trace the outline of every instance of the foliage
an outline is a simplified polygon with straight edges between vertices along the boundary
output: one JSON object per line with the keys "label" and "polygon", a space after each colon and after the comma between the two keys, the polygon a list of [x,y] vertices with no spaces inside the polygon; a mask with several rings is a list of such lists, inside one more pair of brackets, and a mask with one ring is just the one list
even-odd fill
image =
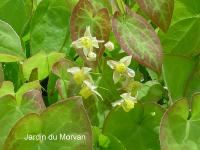
{"label": "foliage", "polygon": [[130,150],[134,149],[143,150],[151,149],[156,150],[200,150],[199,138],[200,102],[200,4],[200,0],[16,0],[0,0],[0,137],[0,149],[5,150],[47,150],[63,149],[78,150]]}

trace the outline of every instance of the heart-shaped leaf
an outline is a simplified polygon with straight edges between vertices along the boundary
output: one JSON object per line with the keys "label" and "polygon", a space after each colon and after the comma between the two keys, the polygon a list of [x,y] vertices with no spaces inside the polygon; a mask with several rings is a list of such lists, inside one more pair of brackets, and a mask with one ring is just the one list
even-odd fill
{"label": "heart-shaped leaf", "polygon": [[141,9],[145,12],[146,15],[150,17],[150,19],[164,31],[166,32],[168,29],[171,22],[173,12],[174,8],[174,0],[136,0],[136,2],[140,5]]}
{"label": "heart-shaped leaf", "polygon": [[21,44],[20,38],[10,25],[5,22],[4,22],[0,20],[0,62],[11,62],[23,60],[25,57]]}
{"label": "heart-shaped leaf", "polygon": [[151,149],[158,150],[160,149],[159,138],[159,126],[161,118],[163,114],[163,111],[160,106],[153,104],[143,104],[137,103],[133,109],[129,112],[125,112],[122,108],[123,107],[117,107],[110,112],[104,124],[103,131],[103,133],[112,135],[119,139],[126,148],[128,150],[138,149],[139,150],[144,150]]}
{"label": "heart-shaped leaf", "polygon": [[22,36],[29,21],[31,17],[32,13],[33,4],[33,0],[0,0],[0,19],[10,24],[19,35]]}
{"label": "heart-shaped leaf", "polygon": [[193,99],[190,106],[188,101],[185,99],[177,101],[175,104],[168,109],[163,118],[161,123],[160,134],[161,149],[164,150],[185,150],[183,149],[192,150],[199,150],[200,148],[200,138],[198,133],[200,132],[200,126],[199,128],[200,122],[200,93],[193,95]]}
{"label": "heart-shaped leaf", "polygon": [[[52,105],[39,115],[34,113],[27,115],[18,121],[17,123],[10,133],[8,137],[4,146],[5,150],[15,149],[16,150],[39,149],[46,150],[60,148],[64,149],[79,150],[79,149],[84,150],[92,150],[91,131],[90,123],[84,108],[81,103],[80,96],[75,98],[71,98],[65,101]],[[32,139],[26,140],[27,135],[31,136],[38,136],[42,135],[43,138],[39,139],[40,140]],[[51,139],[52,136],[55,139]]]}
{"label": "heart-shaped leaf", "polygon": [[68,19],[70,15],[68,11],[68,7],[66,1],[67,0],[43,0],[38,5],[33,17],[31,24],[30,34],[31,36],[30,42],[31,50],[31,55],[35,54],[41,51],[46,51],[44,52],[49,53],[53,51],[57,51],[57,52],[61,50],[65,43],[66,37],[69,33],[69,19]]}
{"label": "heart-shaped leaf", "polygon": [[0,149],[2,149],[4,144],[5,140],[14,124],[22,117],[26,114],[33,112],[38,112],[45,108],[42,98],[41,92],[37,90],[39,85],[38,86],[39,82],[35,81],[35,82],[28,83],[21,87],[16,94],[15,94],[13,90],[12,91],[13,87],[12,83],[5,81],[0,89],[1,93],[3,88],[8,87],[12,88],[6,90],[8,91],[0,94],[1,95],[0,100]]}
{"label": "heart-shaped leaf", "polygon": [[132,55],[134,59],[138,61],[140,63],[154,70],[155,71],[159,72],[161,71],[162,61],[162,47],[161,47],[159,39],[153,29],[144,18],[138,15],[132,11],[128,9],[127,8],[127,12],[126,16],[121,15],[119,12],[116,12],[113,18],[112,24],[115,35],[122,48],[130,55]]}
{"label": "heart-shaped leaf", "polygon": [[[91,3],[87,0],[79,0],[78,4],[75,6],[73,11],[72,14],[70,22],[70,28],[72,40],[74,41],[83,36],[87,26],[90,26],[91,29],[91,33],[93,37],[97,37],[98,40],[104,40],[106,43],[108,40],[111,29],[109,14],[107,9],[105,8],[99,10],[95,10]],[[100,44],[100,49],[96,51],[100,57],[103,54],[104,48],[103,44]],[[78,54],[86,60],[84,61],[87,61],[81,49],[77,49]]]}

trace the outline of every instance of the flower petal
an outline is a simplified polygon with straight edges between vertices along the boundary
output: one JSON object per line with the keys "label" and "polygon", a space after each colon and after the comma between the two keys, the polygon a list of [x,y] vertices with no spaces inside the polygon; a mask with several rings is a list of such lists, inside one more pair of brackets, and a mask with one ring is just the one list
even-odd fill
{"label": "flower petal", "polygon": [[84,37],[92,37],[91,33],[90,26],[87,26],[84,34]]}
{"label": "flower petal", "polygon": [[114,69],[118,63],[118,62],[112,60],[108,60],[107,63],[108,66],[112,69]]}
{"label": "flower petal", "polygon": [[84,74],[88,74],[92,69],[88,67],[82,67]]}
{"label": "flower petal", "polygon": [[129,68],[128,67],[127,72],[128,76],[131,77],[135,77],[135,71]]}
{"label": "flower petal", "polygon": [[115,107],[122,104],[123,100],[119,100],[111,103],[112,107]]}
{"label": "flower petal", "polygon": [[114,44],[110,41],[109,41],[105,44],[103,45],[110,51],[112,51],[114,48]]}
{"label": "flower petal", "polygon": [[80,71],[80,68],[78,67],[73,67],[66,70],[69,71],[67,72],[74,74]]}
{"label": "flower petal", "polygon": [[123,57],[121,60],[120,58],[120,62],[124,64],[124,65],[128,67],[130,65],[132,58],[132,56],[127,56]]}
{"label": "flower petal", "polygon": [[78,48],[83,48],[83,46],[80,39],[77,40],[72,42],[71,46],[74,48],[80,49]]}
{"label": "flower petal", "polygon": [[89,52],[87,56],[87,60],[90,61],[96,61],[96,53],[92,52]]}
{"label": "flower petal", "polygon": [[114,70],[113,77],[114,83],[116,83],[120,80],[121,76],[121,74],[115,71]]}

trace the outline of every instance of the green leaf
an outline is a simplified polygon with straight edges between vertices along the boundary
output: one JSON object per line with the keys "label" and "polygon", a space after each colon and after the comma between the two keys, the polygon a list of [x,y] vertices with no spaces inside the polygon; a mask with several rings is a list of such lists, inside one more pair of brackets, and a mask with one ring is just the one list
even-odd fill
{"label": "green leaf", "polygon": [[143,102],[156,102],[160,100],[162,98],[163,92],[164,91],[162,85],[156,81],[149,81],[144,84],[142,86],[138,91],[138,97],[137,95],[138,100],[142,101]]}
{"label": "green leaf", "polygon": [[[27,115],[18,121],[10,133],[6,141],[4,148],[6,150],[13,149],[17,150],[38,149],[46,150],[58,148],[76,150],[74,149],[88,150],[92,150],[91,134],[91,130],[90,123],[86,114],[83,106],[82,106],[80,98],[76,97],[77,98],[71,98],[65,101],[52,105],[39,115],[34,113]],[[37,140],[27,140],[23,139],[28,135],[42,135],[47,137],[43,138],[39,141]],[[79,140],[67,140],[72,134],[75,138],[79,138]],[[57,134],[57,140],[49,140],[48,136],[52,136],[56,137]]]}
{"label": "green leaf", "polygon": [[[163,67],[164,79],[170,93],[170,95],[173,101],[183,97],[183,96],[187,96],[185,92],[186,89],[188,85],[187,84],[188,81],[193,73],[197,60],[192,58],[183,57],[175,55],[165,55],[164,60]],[[198,84],[198,82],[195,83]]]}
{"label": "green leaf", "polygon": [[160,36],[161,42],[163,46],[164,50],[165,53],[169,54],[175,54],[183,56],[188,56],[186,57],[194,56],[198,55],[200,52],[200,18],[196,16],[190,18],[184,19],[175,23],[171,26],[169,30],[166,34],[160,32]]}
{"label": "green leaf", "polygon": [[140,63],[152,69],[157,72],[161,72],[162,58],[162,47],[161,47],[159,39],[153,29],[144,18],[143,18],[132,11],[128,9],[127,10],[127,15],[125,16],[119,14],[121,13],[117,12],[116,12],[113,18],[112,24],[113,28],[113,30],[117,39],[121,46],[128,54],[133,56],[133,59],[137,60]]}
{"label": "green leaf", "polygon": [[[11,95],[11,94],[0,97],[0,127],[1,125],[0,134],[0,149],[4,148],[3,147],[3,145],[10,131],[13,126],[17,121],[19,119],[25,115],[26,114],[34,112],[38,112],[42,110],[45,107],[43,102],[41,92],[33,88],[29,88],[31,89],[24,90],[23,95],[20,96],[22,97],[17,96],[21,99],[16,99],[14,95]],[[20,101],[20,104],[16,102]],[[20,89],[19,93],[21,91]],[[5,84],[7,83],[6,81]]]}
{"label": "green leaf", "polygon": [[5,22],[0,20],[0,62],[11,62],[23,60],[25,57],[21,44],[20,38],[10,25]]}
{"label": "green leaf", "polygon": [[65,0],[44,0],[39,3],[39,4],[35,12],[31,23],[31,27],[30,31],[31,37],[30,43],[31,49],[31,55],[35,54],[41,51],[45,51],[45,52],[49,53],[53,51],[60,51],[64,45],[66,36],[69,34],[69,18],[68,20],[69,16],[68,8],[67,4]]}
{"label": "green leaf", "polygon": [[193,16],[198,16],[199,13],[200,15],[200,1],[198,0],[175,0],[174,11],[172,21],[172,23],[174,23],[181,20],[188,18],[195,17]]}
{"label": "green leaf", "polygon": [[38,81],[32,81],[34,82],[25,83],[22,85],[16,93],[16,99],[18,104],[20,104],[24,94],[27,92],[33,90],[31,89],[40,90],[41,89],[40,82]]}
{"label": "green leaf", "polygon": [[28,23],[30,19],[32,14],[33,2],[32,0],[0,0],[0,19],[6,22],[12,26],[17,33],[18,33],[20,37],[23,36],[25,30]]}
{"label": "green leaf", "polygon": [[121,141],[124,146],[125,146],[127,150],[139,149],[140,150],[145,150],[149,149],[160,150],[159,137],[159,126],[161,118],[163,114],[163,111],[160,106],[154,104],[148,103],[150,104],[143,104],[143,105],[138,102],[133,109],[129,112],[125,112],[122,108],[123,107],[117,107],[111,111],[108,115],[104,124],[103,130],[103,134],[107,135],[108,134],[114,136]]}
{"label": "green leaf", "polygon": [[109,146],[108,147],[103,149],[104,150],[126,150],[126,149],[122,143],[120,142],[122,141],[120,141],[115,137],[111,135],[107,135],[110,141]]}
{"label": "green leaf", "polygon": [[168,29],[171,22],[171,20],[174,8],[174,0],[164,0],[160,1],[156,0],[136,0],[136,1],[140,6],[141,8],[147,16],[149,16],[150,19],[164,31],[166,32]]}
{"label": "green leaf", "polygon": [[161,124],[160,135],[161,149],[172,150],[181,150],[185,149],[194,150],[199,150],[200,148],[200,138],[198,133],[200,132],[200,126],[199,128],[200,120],[200,94],[198,93],[193,96],[193,99],[190,106],[188,102],[186,99],[185,99],[177,101],[175,104],[168,109],[163,118]]}
{"label": "green leaf", "polygon": [[[83,36],[87,26],[90,26],[91,28],[91,33],[93,37],[97,37],[98,40],[103,40],[106,42],[108,41],[110,32],[111,30],[110,20],[108,10],[105,8],[99,10],[95,10],[91,3],[87,0],[79,0],[78,4],[74,7],[71,18],[70,23],[70,29],[72,40],[74,41]],[[99,54],[97,55],[100,56],[102,55],[105,48],[104,48],[103,44],[100,44],[100,49],[95,51]],[[81,49],[77,49],[78,54],[87,61],[85,56],[84,55],[82,50]]]}
{"label": "green leaf", "polygon": [[5,81],[1,84],[0,89],[0,97],[7,95],[11,95],[14,96],[15,95],[14,91],[14,87],[12,82],[8,81]]}
{"label": "green leaf", "polygon": [[37,68],[38,75],[38,79],[41,80],[47,77],[51,71],[52,69],[53,64],[59,61],[65,57],[65,54],[61,53],[51,52],[53,53],[47,54],[43,51],[39,53],[38,53],[35,55],[26,60],[25,61],[23,64],[23,70],[24,78],[27,80],[29,80],[31,73],[33,70],[33,69]]}

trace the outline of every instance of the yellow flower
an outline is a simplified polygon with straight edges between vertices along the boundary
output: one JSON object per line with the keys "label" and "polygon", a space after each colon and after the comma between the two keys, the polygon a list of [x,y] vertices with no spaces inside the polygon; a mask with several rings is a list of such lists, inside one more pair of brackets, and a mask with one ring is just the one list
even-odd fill
{"label": "yellow flower", "polygon": [[71,67],[73,68],[69,68],[67,71],[71,73],[73,76],[74,81],[79,85],[83,83],[83,81],[89,78],[90,78],[89,72],[93,69],[86,67],[78,68],[80,67]]}
{"label": "yellow flower", "polygon": [[99,95],[101,94],[96,91],[97,87],[90,82],[91,81],[86,80],[83,82],[83,86],[79,93],[84,99],[86,99],[90,97],[90,96],[94,94],[98,96],[102,99],[103,99],[101,95]]}
{"label": "yellow flower", "polygon": [[125,112],[129,112],[130,110],[134,108],[135,104],[136,102],[137,104],[136,98],[131,96],[131,93],[125,93],[119,96],[123,97],[122,98],[122,99],[116,102],[112,103],[113,108],[114,107],[118,105],[122,106],[122,108],[123,108]]}
{"label": "yellow flower", "polygon": [[135,75],[135,74],[134,70],[133,70],[127,67],[129,66],[131,62],[132,56],[126,56],[122,58],[122,60],[121,58],[119,62],[112,60],[107,61],[107,64],[112,68],[110,69],[114,69],[113,78],[114,82],[117,83],[120,79],[122,75],[128,76],[130,77],[134,77]]}
{"label": "yellow flower", "polygon": [[83,52],[85,56],[88,61],[95,61],[96,59],[96,55],[93,51],[94,48],[99,48],[99,43],[105,42],[102,40],[97,40],[97,38],[96,37],[92,37],[90,30],[90,26],[89,26],[87,27],[86,28],[86,32],[85,30],[84,36],[75,41],[72,42],[72,47],[79,49],[79,48],[83,49]]}

